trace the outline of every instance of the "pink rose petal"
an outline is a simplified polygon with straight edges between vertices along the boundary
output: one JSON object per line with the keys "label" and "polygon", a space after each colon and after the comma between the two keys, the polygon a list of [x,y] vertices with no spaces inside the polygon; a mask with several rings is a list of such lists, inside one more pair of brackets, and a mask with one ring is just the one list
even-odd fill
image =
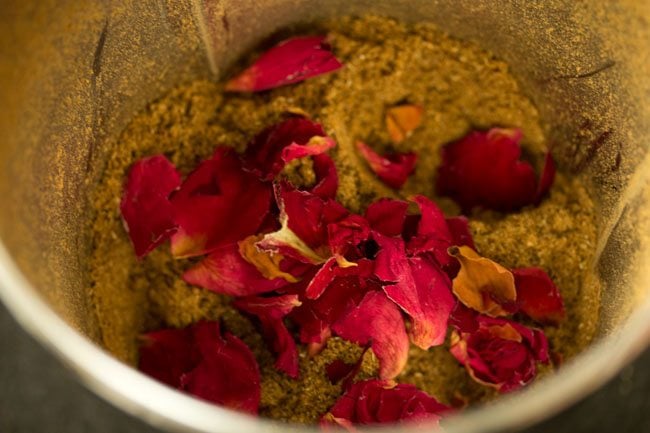
{"label": "pink rose petal", "polygon": [[358,140],[356,145],[359,152],[369,165],[371,169],[377,176],[380,180],[390,187],[396,189],[400,189],[404,184],[415,169],[417,161],[417,155],[414,153],[397,153],[384,156],[379,155],[366,144]]}
{"label": "pink rose petal", "polygon": [[299,82],[316,76],[334,71],[342,67],[342,65],[333,54],[324,36],[304,36],[291,38],[281,42],[261,55],[252,65],[226,83],[225,90],[236,92],[257,92]]}
{"label": "pink rose petal", "polygon": [[179,187],[181,182],[180,175],[171,163],[162,154],[137,161],[130,170],[121,202],[120,208],[125,225],[136,254],[139,259],[143,257],[171,236],[176,230],[176,225],[172,216],[172,206],[169,200],[170,194]]}

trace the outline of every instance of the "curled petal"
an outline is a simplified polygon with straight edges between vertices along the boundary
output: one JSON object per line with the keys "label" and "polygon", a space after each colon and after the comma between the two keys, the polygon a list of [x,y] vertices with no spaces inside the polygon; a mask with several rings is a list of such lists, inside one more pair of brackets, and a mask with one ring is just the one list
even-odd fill
{"label": "curled petal", "polygon": [[260,321],[264,335],[270,343],[274,351],[278,356],[275,365],[278,370],[285,372],[289,377],[296,378],[299,376],[299,364],[298,353],[295,341],[284,323],[283,319],[295,308],[301,305],[297,295],[286,295],[266,298],[258,297],[249,297],[236,299],[234,302],[235,307],[249,314],[257,316]]}
{"label": "curled petal", "polygon": [[449,267],[453,262],[453,258],[451,258],[447,252],[448,248],[453,245],[453,237],[449,227],[448,222],[443,213],[436,204],[425,196],[420,195],[413,197],[412,201],[416,203],[420,209],[421,215],[419,219],[415,235],[409,239],[407,247],[409,253],[413,255],[424,253],[430,253],[439,265],[443,267]]}
{"label": "curled petal", "polygon": [[401,236],[406,218],[406,214],[408,207],[408,202],[386,198],[382,198],[369,205],[366,211],[365,216],[371,228],[376,231],[386,236]]}
{"label": "curled petal", "polygon": [[390,187],[396,189],[400,189],[404,184],[415,169],[418,156],[414,153],[397,153],[384,156],[379,155],[366,144],[358,140],[356,145],[359,152],[367,162],[372,170],[380,180]]}
{"label": "curled petal", "polygon": [[180,176],[173,164],[161,155],[138,160],[130,170],[120,205],[121,214],[137,257],[142,258],[172,235],[177,230],[172,214],[172,206],[169,200],[170,194],[179,187],[181,182]]}
{"label": "curled petal", "polygon": [[443,148],[441,165],[438,171],[437,190],[439,194],[451,197],[460,205],[464,212],[469,212],[473,208],[478,206],[500,211],[512,211],[539,201],[540,197],[549,189],[553,181],[554,169],[552,158],[548,157],[542,177],[538,185],[534,169],[529,163],[520,160],[521,153],[520,142],[522,135],[520,130],[495,128],[485,132],[472,132],[464,138]]}
{"label": "curled petal", "polygon": [[313,166],[317,181],[316,183],[309,191],[315,195],[325,199],[335,197],[338,189],[338,174],[333,160],[326,154],[312,156],[313,162]]}
{"label": "curled petal", "polygon": [[565,311],[561,295],[558,289],[545,271],[539,268],[522,268],[513,270],[514,279],[517,292],[517,305],[519,310],[538,322],[552,324],[558,324],[565,316]]}
{"label": "curled petal", "polygon": [[451,284],[446,274],[440,270],[438,266],[421,257],[407,257],[402,239],[398,238],[389,238],[375,233],[374,237],[380,248],[376,258],[375,273],[378,278],[386,284],[382,287],[388,297],[411,317],[412,323],[411,336],[414,343],[425,350],[433,346],[442,344],[445,340],[448,318],[454,306],[454,302],[450,289]]}
{"label": "curled petal", "polygon": [[248,262],[241,256],[237,244],[231,244],[219,248],[192,268],[185,272],[183,278],[187,283],[199,286],[217,293],[233,296],[246,296],[270,292],[290,284],[284,277],[277,277],[269,280],[253,265]]}
{"label": "curled petal", "polygon": [[467,246],[475,250],[476,249],[469,226],[468,219],[463,216],[458,216],[456,217],[446,218],[447,226],[450,232],[453,245],[462,246]]}
{"label": "curled petal", "polygon": [[260,373],[254,357],[249,348],[238,338],[228,333],[222,335],[218,322],[200,322],[187,328],[156,331],[145,335],[143,343],[140,348],[140,360],[139,367],[141,371],[169,385],[185,391],[200,398],[229,408],[255,414],[258,410],[260,399]]}
{"label": "curled petal", "polygon": [[345,257],[350,250],[356,250],[357,246],[370,238],[370,227],[368,222],[363,216],[352,214],[343,219],[334,223],[330,223],[327,227],[328,233],[328,241],[330,249],[332,253],[341,267],[357,266],[357,263],[349,262]]}
{"label": "curled petal", "polygon": [[212,158],[201,163],[197,169],[189,175],[178,192],[171,197],[174,219],[180,228],[172,237],[172,252],[175,257],[188,257],[208,253],[221,246],[235,242],[255,233],[265,219],[269,211],[271,202],[271,191],[270,186],[260,181],[256,176],[243,170],[239,159],[231,148],[220,147]]}
{"label": "curled petal", "polygon": [[387,109],[385,120],[387,129],[391,138],[394,143],[400,143],[410,136],[415,129],[421,124],[424,111],[422,106],[411,104],[404,104]]}
{"label": "curled petal", "polygon": [[306,36],[291,38],[281,42],[261,55],[252,65],[226,83],[225,90],[236,92],[257,92],[295,83],[339,69],[343,66],[334,55],[325,40],[325,36]]}
{"label": "curled petal", "polygon": [[304,145],[293,142],[286,147],[282,149],[281,158],[286,164],[296,159],[323,154],[323,153],[336,146],[336,142],[329,137],[314,136]]}
{"label": "curled petal", "polygon": [[502,316],[510,314],[503,306],[515,302],[517,298],[513,273],[492,260],[482,257],[469,247],[462,246],[460,247],[451,247],[448,253],[459,261],[461,267],[459,272],[453,281],[453,292],[463,304],[479,312],[492,316]]}
{"label": "curled petal", "polygon": [[354,425],[367,425],[402,422],[422,422],[435,423],[440,420],[442,415],[451,409],[440,403],[434,398],[412,385],[406,384],[396,384],[390,381],[372,379],[353,384],[322,419],[320,424],[325,426],[333,424],[349,429]]}
{"label": "curled petal", "polygon": [[372,291],[366,294],[360,303],[341,318],[332,327],[333,331],[342,338],[363,345],[369,344],[380,363],[379,376],[386,379],[393,378],[403,370],[408,357],[409,341],[400,311],[382,292]]}

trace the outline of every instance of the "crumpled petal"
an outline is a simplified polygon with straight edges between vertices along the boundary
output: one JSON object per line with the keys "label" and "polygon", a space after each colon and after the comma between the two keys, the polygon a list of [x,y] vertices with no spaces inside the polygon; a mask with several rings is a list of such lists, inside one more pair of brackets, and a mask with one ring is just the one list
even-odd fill
{"label": "crumpled petal", "polygon": [[411,336],[413,343],[425,350],[433,346],[442,344],[445,339],[449,316],[454,306],[454,301],[451,291],[451,283],[445,273],[437,266],[424,257],[407,257],[403,240],[399,238],[391,238],[375,233],[373,235],[380,248],[375,261],[375,275],[385,283],[383,290],[389,298],[410,316],[412,321]]}
{"label": "crumpled petal", "polygon": [[334,281],[337,277],[355,277],[360,279],[360,285],[365,286],[363,283],[368,283],[368,279],[374,274],[374,261],[363,258],[358,260],[354,266],[340,266],[335,256],[326,261],[320,269],[316,273],[305,289],[304,296],[308,299],[318,299]]}
{"label": "crumpled petal", "polygon": [[[308,119],[300,117],[290,117],[282,122],[272,125],[256,135],[247,146],[243,159],[245,168],[265,180],[273,180],[282,170],[287,163],[294,159],[304,156],[321,154],[334,146],[335,142],[326,135],[321,125]],[[316,144],[314,147],[309,144]]]}
{"label": "crumpled petal", "polygon": [[410,255],[425,253],[430,253],[439,265],[444,268],[450,266],[454,261],[447,252],[448,248],[453,245],[453,236],[448,225],[448,221],[445,217],[443,213],[433,201],[422,195],[412,197],[412,201],[416,203],[420,209],[421,215],[419,219],[415,235],[408,240],[407,249]]}
{"label": "crumpled petal", "polygon": [[[328,243],[332,254],[340,267],[344,267],[357,266],[357,264],[346,259],[346,255],[350,252],[357,253],[357,246],[370,238],[370,227],[368,222],[363,216],[352,214],[336,222],[328,224],[327,228],[328,234]],[[355,257],[356,260],[361,257]]]}
{"label": "crumpled petal", "polygon": [[202,162],[187,178],[171,199],[175,221],[179,226],[178,230],[172,237],[172,254],[178,258],[194,256],[208,253],[221,246],[238,241],[250,235],[255,234],[270,210],[271,198],[271,189],[269,185],[262,182],[254,175],[243,170],[239,159],[231,148],[219,147],[212,158]]}
{"label": "crumpled petal", "polygon": [[452,331],[450,352],[468,371],[474,380],[485,385],[494,387],[503,393],[512,391],[524,386],[533,380],[537,373],[537,362],[548,363],[548,342],[542,330],[532,329],[506,319],[483,316],[476,316],[478,327],[476,331],[471,333]]}
{"label": "crumpled petal", "polygon": [[331,199],[335,198],[338,188],[338,174],[333,160],[326,154],[312,156],[314,172],[317,180],[315,185],[309,189],[309,192],[324,199],[331,198]]}
{"label": "crumpled petal", "polygon": [[558,289],[545,271],[539,268],[532,267],[530,268],[521,268],[512,270],[517,293],[517,303],[518,309],[531,318],[539,322],[556,325],[565,318],[565,311],[561,295]]}
{"label": "crumpled petal", "polygon": [[466,214],[476,206],[506,212],[516,210],[524,206],[538,202],[540,197],[549,189],[553,181],[554,168],[551,158],[547,157],[547,162],[539,186],[532,165],[520,160],[521,153],[520,142],[522,135],[520,129],[504,129],[494,128],[486,132],[473,132],[456,142],[442,148],[442,162],[438,172],[436,189],[438,194],[452,197],[461,207]]}
{"label": "crumpled petal", "polygon": [[359,152],[369,165],[371,169],[383,183],[394,189],[400,189],[404,184],[415,169],[417,161],[417,154],[411,152],[407,153],[399,153],[389,154],[382,156],[378,154],[366,144],[358,140],[356,145]]}
{"label": "crumpled petal", "polygon": [[508,303],[514,303],[517,298],[517,291],[515,287],[515,281],[512,272],[495,262],[479,255],[472,249],[466,246],[454,247],[449,248],[449,254],[457,259],[462,267],[453,281],[453,292],[463,304],[477,311],[490,316],[504,316],[512,313],[506,308]]}
{"label": "crumpled petal", "polygon": [[398,236],[402,234],[408,208],[408,202],[386,198],[381,198],[368,206],[365,213],[365,217],[373,230],[389,237]]}
{"label": "crumpled petal", "polygon": [[309,78],[334,71],[342,67],[342,65],[332,52],[330,46],[326,43],[326,36],[304,36],[290,38],[281,42],[261,55],[252,65],[226,83],[225,90],[236,92],[257,92],[303,81]]}
{"label": "crumpled petal", "polygon": [[421,124],[424,111],[423,107],[415,104],[405,104],[393,107],[392,107],[387,110],[385,120],[387,129],[391,138],[394,143],[400,143],[410,136],[415,129]]}
{"label": "crumpled petal", "polygon": [[290,284],[285,278],[280,277],[269,279],[262,275],[256,267],[245,260],[241,255],[237,244],[233,243],[216,249],[207,257],[184,273],[183,278],[187,283],[199,286],[217,293],[233,296],[247,296],[270,292]]}
{"label": "crumpled petal", "polygon": [[410,384],[397,384],[391,381],[372,379],[354,383],[326,414],[321,418],[321,426],[325,427],[336,425],[351,430],[352,425],[371,425],[402,422],[425,422],[435,425],[444,413],[449,412],[450,408],[440,403],[434,398]]}
{"label": "crumpled petal", "polygon": [[475,250],[476,250],[472,234],[469,227],[469,223],[467,218],[463,216],[446,218],[447,226],[451,235],[453,245],[462,246],[467,246]]}
{"label": "crumpled petal", "polygon": [[334,200],[325,200],[309,192],[291,189],[287,184],[281,183],[276,185],[275,191],[276,201],[280,210],[280,222],[282,226],[280,230],[266,235],[257,245],[260,249],[290,257],[305,263],[318,264],[324,263],[330,254],[327,245],[327,224],[346,217],[349,212]]}
{"label": "crumpled petal", "polygon": [[172,206],[169,200],[170,194],[180,186],[181,180],[180,175],[172,163],[161,155],[157,155],[137,161],[131,168],[125,185],[120,207],[124,223],[137,257],[142,258],[172,235],[177,228],[172,215]]}
{"label": "crumpled petal", "polygon": [[380,362],[379,377],[386,379],[394,378],[401,372],[406,364],[409,348],[409,341],[401,314],[397,306],[387,298],[383,292],[371,291],[366,294],[359,304],[332,325],[332,330],[342,338],[360,345],[369,345]]}
{"label": "crumpled petal", "polygon": [[283,319],[295,308],[301,305],[297,295],[290,294],[279,296],[266,298],[260,297],[248,297],[236,299],[234,302],[235,307],[249,314],[255,315],[260,321],[264,335],[270,343],[274,352],[278,355],[275,365],[276,369],[283,372],[294,379],[299,377],[299,362],[298,353],[295,341],[287,329]]}
{"label": "crumpled petal", "polygon": [[199,322],[187,328],[160,330],[145,335],[143,343],[140,348],[140,360],[139,367],[141,371],[165,383],[208,401],[233,409],[254,414],[258,412],[261,393],[260,385],[261,379],[256,361],[251,351],[241,340],[229,333],[221,334],[219,322]]}

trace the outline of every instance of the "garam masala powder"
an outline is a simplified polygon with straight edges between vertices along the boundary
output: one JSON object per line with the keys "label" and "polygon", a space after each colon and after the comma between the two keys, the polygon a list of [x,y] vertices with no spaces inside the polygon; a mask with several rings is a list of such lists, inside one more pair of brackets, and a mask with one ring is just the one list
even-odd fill
{"label": "garam masala powder", "polygon": [[[363,355],[357,380],[375,377],[379,366],[373,353],[339,337],[330,338],[322,352],[312,356],[305,345],[299,345],[300,378],[292,379],[275,368],[275,355],[270,351],[254,322],[234,308],[231,297],[188,284],[181,275],[199,260],[175,260],[167,248],[159,248],[137,261],[120,215],[120,200],[129,168],[141,158],[163,154],[186,176],[200,161],[210,157],[218,145],[232,146],[240,154],[258,132],[292,114],[304,115],[321,125],[337,145],[329,151],[338,172],[339,185],[336,199],[351,212],[362,213],[370,203],[381,198],[406,199],[419,194],[433,199],[448,216],[460,214],[460,207],[450,198],[437,196],[434,177],[441,162],[441,148],[466,136],[472,131],[500,127],[519,128],[523,134],[522,147],[539,172],[547,145],[537,110],[525,96],[504,62],[472,43],[456,40],[427,24],[408,26],[384,17],[343,18],[320,26],[343,68],[295,84],[255,93],[224,92],[224,83],[201,81],[182,84],[135,116],[119,138],[107,162],[103,177],[93,196],[94,220],[92,224],[93,253],[90,264],[90,289],[104,347],[122,361],[136,366],[141,334],[163,328],[183,328],[203,320],[217,320],[251,349],[261,372],[260,415],[291,422],[315,423],[331,408],[343,392],[341,383],[332,383],[325,369],[338,359],[352,365]],[[594,207],[581,181],[558,172],[549,196],[538,205],[507,213],[477,209],[467,215],[478,252],[509,269],[533,265],[545,270],[560,290],[567,316],[558,326],[544,326],[554,366],[584,350],[595,334],[600,288],[593,268],[596,234]],[[446,405],[458,407],[495,398],[498,392],[473,380],[449,350],[449,342],[425,351],[411,344],[408,362],[395,381],[416,386]],[[356,141],[368,143],[378,153],[417,153],[417,167],[401,189],[393,189],[377,178],[359,152]],[[399,143],[392,139],[386,127],[385,109],[407,103],[424,108],[420,126]],[[303,157],[288,164],[282,172],[294,186],[312,185],[316,178],[311,160]]]}

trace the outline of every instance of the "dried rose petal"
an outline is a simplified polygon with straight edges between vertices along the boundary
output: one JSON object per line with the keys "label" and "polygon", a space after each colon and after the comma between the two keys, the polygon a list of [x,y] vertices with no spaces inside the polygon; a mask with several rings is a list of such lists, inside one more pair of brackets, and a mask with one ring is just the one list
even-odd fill
{"label": "dried rose petal", "polygon": [[187,283],[199,286],[217,293],[233,296],[246,296],[270,292],[290,284],[286,279],[281,277],[269,279],[262,275],[256,267],[245,260],[240,254],[238,245],[234,243],[219,248],[192,268],[185,272],[183,278]]}
{"label": "dried rose petal", "polygon": [[301,305],[297,295],[285,295],[281,296],[266,298],[258,297],[249,297],[236,299],[234,302],[235,307],[249,314],[257,316],[260,321],[264,334],[271,345],[274,351],[278,356],[275,366],[278,370],[286,373],[289,377],[298,378],[299,374],[299,364],[298,353],[295,341],[287,329],[283,319],[296,307]]}
{"label": "dried rose petal", "polygon": [[476,249],[470,229],[468,219],[463,216],[446,218],[446,223],[451,235],[453,245],[462,246],[467,246],[475,250]]}
{"label": "dried rose petal", "polygon": [[309,192],[324,199],[335,197],[338,189],[338,174],[333,160],[326,154],[312,156],[314,173],[315,173],[317,181],[315,185],[309,189]]}
{"label": "dried rose petal", "polygon": [[437,183],[436,187],[439,194],[451,197],[460,205],[464,212],[469,212],[472,208],[479,206],[504,212],[516,210],[524,206],[535,203],[551,186],[553,179],[554,169],[551,159],[547,158],[547,163],[538,187],[534,169],[529,163],[519,160],[522,151],[519,144],[522,135],[520,130],[495,128],[485,132],[472,132],[464,138],[443,148],[442,153],[442,163],[438,171]]}
{"label": "dried rose petal", "polygon": [[[243,159],[245,168],[266,180],[273,180],[281,171],[288,162],[302,156],[321,154],[335,145],[334,141],[326,136],[321,125],[308,119],[297,117],[291,117],[277,124],[271,126],[256,135],[247,146]],[[315,146],[307,145],[310,143],[319,144]]]}
{"label": "dried rose petal", "polygon": [[453,292],[463,304],[477,311],[490,316],[503,316],[511,313],[504,308],[504,304],[512,303],[518,298],[513,274],[507,269],[492,260],[482,257],[468,246],[461,246],[449,248],[449,254],[459,260],[461,268],[453,283]]}
{"label": "dried rose petal", "polygon": [[387,129],[391,138],[394,143],[400,143],[410,136],[415,129],[421,124],[424,111],[422,106],[411,104],[404,104],[387,109],[385,120]]}
{"label": "dried rose petal", "polygon": [[344,267],[357,266],[357,264],[346,259],[346,255],[352,250],[357,249],[357,246],[368,239],[370,235],[370,227],[368,222],[363,216],[352,214],[336,222],[328,224],[327,228],[328,232],[328,241],[330,249],[337,262],[340,267]]}
{"label": "dried rose petal", "polygon": [[446,334],[448,318],[454,306],[454,300],[451,294],[451,284],[446,274],[436,265],[424,257],[406,257],[403,239],[386,237],[377,233],[373,233],[374,238],[380,248],[375,261],[375,275],[386,284],[383,289],[387,296],[411,317],[412,322],[411,335],[414,344],[426,350],[435,345],[443,344]]}
{"label": "dried rose petal", "polygon": [[200,322],[187,328],[156,331],[145,335],[143,344],[140,348],[140,360],[139,367],[141,371],[169,385],[186,391],[191,394],[208,401],[233,409],[255,414],[258,410],[260,399],[260,375],[257,364],[249,348],[238,338],[228,333],[222,335],[218,322]]}
{"label": "dried rose petal", "polygon": [[252,65],[226,83],[225,90],[237,92],[257,92],[303,81],[309,78],[334,71],[342,67],[342,65],[331,51],[325,36],[304,36],[291,38],[281,42],[261,55]]}
{"label": "dried rose petal", "polygon": [[212,158],[201,163],[197,169],[190,174],[176,194],[171,198],[175,220],[179,227],[178,231],[172,236],[172,252],[175,257],[188,257],[208,253],[221,246],[238,241],[250,235],[255,234],[269,212],[271,200],[271,188],[253,175],[243,170],[239,159],[231,148],[219,147]]}
{"label": "dried rose petal", "polygon": [[361,345],[370,345],[380,364],[379,373],[380,377],[386,379],[394,378],[403,370],[408,357],[409,341],[400,311],[382,292],[372,291],[367,293],[358,305],[333,324],[332,329],[340,337]]}
{"label": "dried rose petal", "polygon": [[517,292],[517,305],[520,310],[534,320],[544,323],[553,324],[558,324],[565,316],[565,312],[562,298],[558,289],[545,271],[539,268],[521,268],[513,270],[514,279]]}
{"label": "dried rose petal", "polygon": [[179,187],[181,182],[180,175],[171,163],[162,154],[137,161],[130,170],[121,202],[120,208],[125,225],[137,257],[141,258],[158,246],[173,234],[176,229],[176,225],[172,217],[172,207],[168,197],[174,190]]}
{"label": "dried rose petal", "polygon": [[277,278],[282,278],[291,283],[295,283],[299,281],[295,276],[288,272],[283,271],[281,267],[284,257],[280,254],[276,254],[272,255],[264,251],[259,250],[255,245],[262,240],[263,235],[252,235],[243,240],[238,243],[240,254],[244,260],[256,267],[259,272],[266,278],[270,280]]}
{"label": "dried rose petal", "polygon": [[371,169],[383,183],[394,189],[400,189],[414,170],[417,162],[417,155],[414,153],[396,153],[383,156],[378,154],[366,144],[358,140],[356,145],[359,152],[369,165]]}
{"label": "dried rose petal", "polygon": [[406,384],[397,384],[391,381],[373,380],[360,381],[352,385],[321,420],[321,425],[325,427],[336,425],[349,429],[354,425],[371,425],[388,423],[407,422],[429,423],[434,426],[442,417],[440,416],[451,409],[440,403],[434,398],[412,385]]}
{"label": "dried rose petal", "polygon": [[420,209],[421,215],[419,219],[416,232],[409,240],[407,246],[408,253],[412,255],[424,253],[430,253],[436,261],[442,267],[449,267],[454,261],[447,252],[448,248],[453,245],[453,236],[448,225],[448,222],[443,213],[436,204],[425,196],[418,195],[411,200],[416,203]]}
{"label": "dried rose petal", "polygon": [[386,236],[398,236],[402,234],[408,207],[408,203],[404,201],[382,198],[369,205],[364,216],[368,221],[371,228],[376,231]]}
{"label": "dried rose petal", "polygon": [[453,331],[452,333],[450,353],[466,368],[473,379],[482,384],[494,387],[503,393],[515,390],[527,384],[534,379],[537,373],[537,362],[548,363],[548,342],[543,332],[536,329],[531,329],[506,319],[477,316],[478,329],[472,333]]}

